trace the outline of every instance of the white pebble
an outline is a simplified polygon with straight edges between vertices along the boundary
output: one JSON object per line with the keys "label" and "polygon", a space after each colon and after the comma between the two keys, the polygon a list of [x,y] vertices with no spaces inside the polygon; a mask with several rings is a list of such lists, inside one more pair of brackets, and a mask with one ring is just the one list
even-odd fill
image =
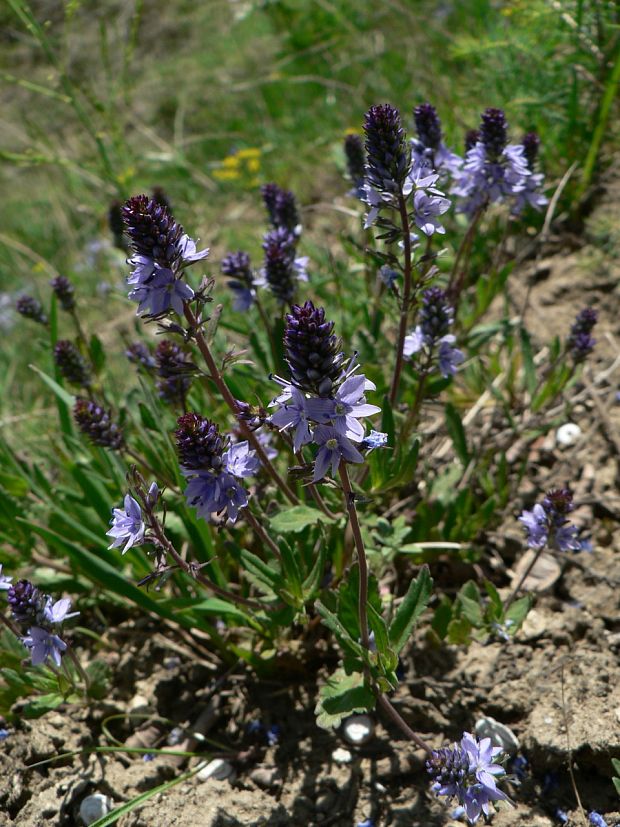
{"label": "white pebble", "polygon": [[577,442],[582,433],[581,429],[577,424],[568,422],[559,427],[556,432],[556,440],[557,444],[563,447],[571,446]]}
{"label": "white pebble", "polygon": [[510,756],[516,755],[519,750],[519,741],[510,728],[491,717],[485,717],[477,721],[475,725],[475,732],[478,738],[490,738],[493,745],[501,748]]}
{"label": "white pebble", "polygon": [[374,731],[374,724],[372,720],[368,715],[362,714],[349,716],[343,724],[343,733],[346,740],[350,743],[357,745],[361,745],[367,742],[373,737]]}
{"label": "white pebble", "polygon": [[227,760],[217,758],[213,760],[203,767],[197,774],[198,779],[203,782],[210,779],[219,780],[224,780],[230,777],[234,771],[232,766]]}
{"label": "white pebble", "polygon": [[332,752],[332,758],[336,763],[341,764],[349,764],[352,760],[352,755],[350,751],[346,749],[342,748],[338,748]]}
{"label": "white pebble", "polygon": [[80,805],[79,813],[81,818],[85,825],[89,825],[108,814],[113,807],[113,802],[111,798],[100,793],[96,793],[88,796],[83,799]]}

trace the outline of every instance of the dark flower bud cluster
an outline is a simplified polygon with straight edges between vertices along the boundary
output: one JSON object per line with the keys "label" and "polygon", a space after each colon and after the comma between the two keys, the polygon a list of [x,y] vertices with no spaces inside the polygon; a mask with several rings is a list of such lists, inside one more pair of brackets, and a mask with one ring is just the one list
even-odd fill
{"label": "dark flower bud cluster", "polygon": [[417,133],[419,141],[426,147],[434,150],[439,148],[442,138],[442,134],[441,123],[436,110],[430,103],[426,102],[415,107],[413,114]]}
{"label": "dark flower bud cluster", "polygon": [[574,509],[573,495],[570,489],[566,488],[552,489],[547,492],[543,500],[542,505],[549,517],[555,521],[559,521],[563,522],[566,515],[572,512]]}
{"label": "dark flower bud cluster", "polygon": [[379,104],[371,107],[366,113],[364,125],[365,145],[367,155],[366,176],[368,183],[378,191],[396,192],[402,187],[409,169],[409,153],[399,111],[389,104]]}
{"label": "dark flower bud cluster", "polygon": [[142,367],[148,371],[154,370],[157,366],[155,359],[147,345],[141,341],[137,341],[128,345],[125,354],[128,360],[132,363]]}
{"label": "dark flower bud cluster", "polygon": [[159,342],[155,352],[155,358],[159,379],[157,383],[157,387],[160,398],[171,404],[179,404],[183,405],[192,381],[190,373],[195,369],[188,356],[178,344],[170,340],[165,339]]}
{"label": "dark flower bud cluster", "polygon": [[455,168],[452,193],[462,199],[456,209],[472,217],[479,216],[491,204],[510,201],[512,215],[519,215],[528,205],[539,211],[548,201],[541,191],[544,183],[544,175],[534,172],[534,164],[539,142],[534,132],[526,135],[522,144],[509,144],[505,114],[501,109],[489,108],[482,113],[480,129],[466,135],[466,156],[460,167]]}
{"label": "dark flower bud cluster", "polygon": [[183,227],[174,220],[167,207],[159,204],[145,195],[138,195],[129,199],[122,208],[122,213],[125,226],[125,230],[131,241],[134,251],[138,254],[152,259],[164,267],[174,270],[181,255],[180,242],[183,232]]}
{"label": "dark flower bud cluster", "polygon": [[592,351],[596,343],[596,339],[591,334],[598,318],[598,313],[593,307],[586,307],[579,312],[570,330],[567,342],[567,346],[574,359],[578,362],[584,360]]}
{"label": "dark flower bud cluster", "polygon": [[187,469],[202,471],[220,472],[223,462],[222,458],[226,445],[217,425],[210,420],[196,413],[187,413],[177,419],[177,427],[175,434],[177,449],[181,465]]}
{"label": "dark flower bud cluster", "polygon": [[526,530],[528,546],[536,550],[540,550],[548,544],[560,551],[572,550],[577,551],[581,549],[581,544],[577,537],[577,528],[567,520],[567,515],[573,511],[574,507],[572,492],[567,488],[548,490],[541,504],[536,503],[531,511],[524,510],[519,518]]}
{"label": "dark flower bud cluster", "polygon": [[122,202],[116,200],[110,203],[108,211],[108,225],[114,241],[114,245],[123,251],[127,249],[125,237],[125,226],[123,218]]}
{"label": "dark flower bud cluster", "polygon": [[121,449],[125,443],[120,427],[113,422],[109,412],[96,403],[81,397],[77,397],[74,407],[74,418],[81,432],[85,435],[96,445],[116,450]]}
{"label": "dark flower bud cluster", "polygon": [[197,509],[198,516],[208,520],[225,511],[229,520],[235,522],[241,509],[248,505],[248,492],[238,479],[254,475],[261,466],[256,456],[249,448],[247,441],[232,443],[222,437],[216,424],[196,413],[187,413],[178,419],[176,433],[177,448],[184,475],[190,478],[185,494],[189,504]]}
{"label": "dark flower bud cluster", "polygon": [[363,195],[363,186],[365,178],[365,170],[366,158],[363,140],[358,134],[349,134],[345,136],[344,149],[347,171],[348,176],[353,186],[350,194],[360,197]]}
{"label": "dark flower bud cluster", "polygon": [[525,134],[522,139],[523,153],[526,159],[529,168],[532,173],[534,171],[540,145],[540,138],[536,132],[531,131]]}
{"label": "dark flower bud cluster", "polygon": [[423,334],[435,340],[440,338],[447,333],[454,320],[454,310],[448,303],[445,291],[438,287],[432,287],[424,292],[419,316],[419,320]]}
{"label": "dark flower bud cluster", "polygon": [[261,186],[261,192],[270,222],[275,229],[283,228],[296,235],[299,235],[300,225],[300,217],[294,194],[291,191],[282,189],[276,183],[269,183]]}
{"label": "dark flower bud cluster", "polygon": [[364,426],[359,420],[380,412],[380,408],[366,403],[365,391],[376,387],[363,375],[355,374],[355,359],[351,359],[346,367],[340,339],[333,333],[334,323],[325,319],[324,308],[315,308],[310,300],[302,306],[294,305],[286,318],[284,345],[291,376],[290,381],[273,376],[283,390],[273,403],[280,406],[270,419],[270,425],[282,431],[292,429],[293,450],[298,454],[306,444],[313,442],[320,447],[314,462],[313,482],[322,479],[330,467],[333,475],[337,473],[341,462],[361,463],[364,458],[354,443],[362,443],[364,439]]}
{"label": "dark flower bud cluster", "polygon": [[254,277],[249,254],[243,251],[231,252],[221,262],[221,273],[229,278],[227,285],[235,295],[233,306],[235,310],[242,312],[248,309],[254,302],[256,293],[254,281]]}
{"label": "dark flower bud cluster", "polygon": [[44,615],[44,611],[46,604],[46,598],[30,581],[23,579],[18,581],[7,590],[7,599],[13,618],[16,622],[30,625],[35,624],[40,624]]}
{"label": "dark flower bud cluster", "polygon": [[21,295],[16,302],[16,309],[19,314],[36,322],[43,325],[47,325],[48,321],[47,317],[43,311],[42,305],[34,297],[27,295]]}
{"label": "dark flower bud cluster", "polygon": [[497,788],[497,780],[506,774],[500,763],[494,763],[502,754],[501,747],[493,747],[490,737],[479,741],[469,733],[465,733],[460,742],[454,744],[450,747],[433,751],[426,763],[427,770],[433,782],[431,789],[438,795],[457,800],[459,805],[463,807],[470,825],[476,823],[482,814],[489,816],[492,812],[491,802],[508,799],[507,795]]}
{"label": "dark flower bud cluster", "polygon": [[134,286],[128,295],[131,299],[138,302],[138,313],[147,312],[152,316],[162,316],[172,311],[183,316],[184,303],[194,298],[194,292],[183,278],[183,268],[207,257],[208,249],[197,251],[195,242],[183,230],[182,226],[175,221],[167,207],[144,195],[139,195],[129,199],[122,208],[126,232],[130,239],[134,254],[130,260],[133,269],[127,283]]}
{"label": "dark flower bud cluster", "polygon": [[324,308],[316,308],[311,301],[307,301],[302,305],[293,305],[291,313],[286,315],[286,326],[284,336],[284,344],[287,363],[290,369],[293,384],[301,389],[315,394],[320,397],[329,396],[337,380],[342,375],[345,356],[342,350],[342,341],[333,333],[334,322],[326,320]]}
{"label": "dark flower bud cluster", "polygon": [[264,236],[263,249],[265,254],[262,274],[270,289],[281,304],[290,304],[295,297],[298,280],[307,280],[304,266],[305,259],[296,259],[296,239],[293,233],[282,226],[269,232]]}
{"label": "dark flower bud cluster", "polygon": [[428,372],[436,361],[440,374],[446,378],[455,374],[458,366],[465,359],[462,351],[455,347],[456,338],[449,331],[454,319],[454,310],[447,301],[446,293],[438,287],[431,287],[424,292],[418,318],[418,324],[412,333],[405,337],[403,354],[407,358],[424,351],[427,357],[427,364],[422,369]]}
{"label": "dark flower bud cluster", "polygon": [[71,312],[75,307],[74,287],[70,280],[64,276],[60,275],[50,281],[50,285],[62,308],[67,312]]}
{"label": "dark flower bud cluster", "polygon": [[22,579],[7,589],[7,599],[14,621],[24,627],[27,634],[21,638],[23,644],[30,650],[32,665],[40,665],[51,659],[59,668],[62,656],[68,645],[55,634],[55,628],[65,620],[79,613],[69,613],[72,601],[66,598],[56,601],[49,595],[43,593],[29,581]]}
{"label": "dark flower bud cluster", "polygon": [[54,360],[59,372],[64,379],[71,384],[81,387],[89,387],[91,383],[90,369],[74,343],[68,340],[58,340],[54,347]]}
{"label": "dark flower bud cluster", "polygon": [[488,157],[492,159],[496,159],[500,156],[507,144],[507,122],[503,110],[490,107],[485,110],[481,117],[480,132],[480,140],[484,144]]}
{"label": "dark flower bud cluster", "polygon": [[466,132],[464,142],[465,153],[472,149],[480,140],[480,131],[476,129],[471,129]]}
{"label": "dark flower bud cluster", "polygon": [[364,131],[366,135],[366,177],[370,185],[379,191],[396,192],[402,187],[409,170],[409,154],[405,137],[405,132],[401,125],[400,112],[387,102],[376,106],[371,106],[366,115],[364,122]]}

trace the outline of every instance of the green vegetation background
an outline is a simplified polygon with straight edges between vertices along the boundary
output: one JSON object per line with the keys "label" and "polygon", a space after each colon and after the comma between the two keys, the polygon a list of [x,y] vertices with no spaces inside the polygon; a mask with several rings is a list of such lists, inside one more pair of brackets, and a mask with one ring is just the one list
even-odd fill
{"label": "green vegetation background", "polygon": [[341,142],[346,130],[360,130],[365,108],[386,99],[401,108],[408,123],[413,106],[426,99],[437,105],[450,143],[461,152],[464,131],[477,125],[479,112],[487,106],[504,107],[517,135],[536,128],[543,139],[542,162],[552,186],[574,162],[583,163],[590,143],[618,34],[613,4],[532,0],[493,3],[488,0],[386,0],[380,3],[357,0],[212,0],[201,2],[146,0],[69,0],[65,2],[6,0],[0,6],[2,117],[0,125],[0,281],[3,333],[0,355],[0,423],[13,435],[25,429],[36,437],[45,435],[41,425],[53,411],[51,400],[27,364],[49,360],[48,348],[30,323],[12,323],[7,306],[22,291],[48,301],[48,279],[59,271],[75,281],[103,343],[121,349],[119,320],[131,327],[133,312],[119,290],[125,270],[122,254],[110,246],[106,212],[111,201],[160,185],[167,191],[179,221],[213,248],[213,272],[226,249],[242,246],[260,257],[260,183],[271,180],[293,189],[307,209],[303,220],[317,244],[324,243],[323,229],[340,215],[325,205],[347,190],[342,177]]}

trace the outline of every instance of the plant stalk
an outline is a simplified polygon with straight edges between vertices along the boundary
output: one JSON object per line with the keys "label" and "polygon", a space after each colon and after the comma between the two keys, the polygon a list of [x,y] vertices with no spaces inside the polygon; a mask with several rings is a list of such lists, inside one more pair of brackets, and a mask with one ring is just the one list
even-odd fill
{"label": "plant stalk", "polygon": [[393,407],[397,399],[403,365],[403,357],[404,342],[407,331],[409,307],[412,287],[412,265],[411,242],[409,218],[405,196],[400,192],[399,197],[399,209],[403,233],[404,259],[403,275],[404,277],[403,294],[399,327],[396,358],[389,396],[390,403]]}
{"label": "plant stalk", "polygon": [[262,446],[254,433],[243,420],[239,420],[237,404],[220,372],[212,355],[208,344],[200,328],[198,320],[187,303],[184,303],[184,310],[185,316],[190,325],[194,338],[207,366],[212,380],[222,395],[224,400],[237,420],[239,428],[242,434],[251,444],[264,468],[273,481],[289,500],[292,504],[299,505],[299,500],[296,495],[277,471],[268,458]]}

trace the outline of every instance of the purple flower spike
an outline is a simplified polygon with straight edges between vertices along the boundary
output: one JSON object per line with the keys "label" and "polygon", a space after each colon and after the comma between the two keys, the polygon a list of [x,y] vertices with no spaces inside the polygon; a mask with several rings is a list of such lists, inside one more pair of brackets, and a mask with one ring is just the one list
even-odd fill
{"label": "purple flower spike", "polygon": [[28,634],[22,640],[23,644],[31,651],[31,661],[33,666],[44,664],[50,659],[55,663],[56,667],[60,667],[62,654],[67,648],[67,644],[62,641],[57,635],[42,628],[35,626],[28,630]]}
{"label": "purple flower spike", "polygon": [[113,516],[110,530],[105,534],[114,539],[109,548],[117,548],[125,543],[121,553],[124,554],[130,547],[140,545],[144,542],[145,526],[142,516],[140,505],[131,495],[127,494],[124,500],[124,509],[113,508]]}
{"label": "purple flower spike", "polygon": [[330,466],[332,475],[336,475],[341,460],[353,463],[361,463],[365,460],[362,455],[348,438],[341,434],[332,426],[318,425],[314,431],[314,441],[320,448],[316,458],[313,478],[314,482],[322,479]]}
{"label": "purple flower spike", "polygon": [[535,504],[532,511],[523,511],[519,519],[526,528],[528,546],[538,551],[548,545],[562,552],[570,550],[575,551],[581,550],[581,544],[577,537],[578,530],[566,519],[566,515],[570,513],[574,507],[572,493],[568,488],[562,489],[552,489],[545,495],[542,504]]}
{"label": "purple flower spike", "polygon": [[470,824],[476,823],[483,812],[486,817],[491,814],[491,803],[500,800],[509,800],[507,795],[497,788],[496,778],[506,775],[502,765],[493,762],[502,754],[502,748],[492,747],[490,738],[485,738],[479,741],[469,733],[465,733],[460,742],[433,752],[426,765],[429,773],[434,780],[431,789],[438,795],[444,795],[451,799],[457,799],[458,803],[465,808],[465,814]]}

